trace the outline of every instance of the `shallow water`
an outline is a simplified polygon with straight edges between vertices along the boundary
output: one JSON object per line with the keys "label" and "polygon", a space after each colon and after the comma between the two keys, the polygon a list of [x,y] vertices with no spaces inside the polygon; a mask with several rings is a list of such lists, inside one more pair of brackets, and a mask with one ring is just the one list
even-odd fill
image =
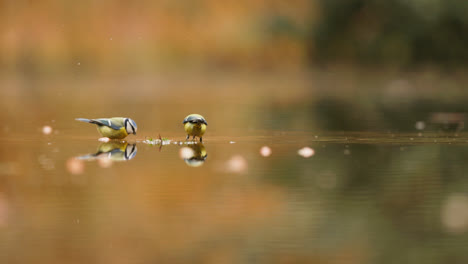
{"label": "shallow water", "polygon": [[[353,133],[328,136],[303,133],[284,133],[280,136],[259,136],[228,138],[207,136],[203,145],[189,144],[150,145],[135,137],[128,146],[136,143],[137,151],[133,159],[110,161],[106,159],[74,159],[96,151],[102,143],[94,139],[77,139],[64,136],[44,136],[30,140],[1,139],[3,153],[0,195],[0,256],[3,263],[47,263],[74,262],[152,263],[156,261],[170,262],[257,263],[311,262],[334,263],[406,263],[413,262],[444,263],[447,259],[465,262],[468,222],[468,201],[465,162],[468,135],[461,134],[456,137]],[[205,147],[207,156],[192,167],[181,156],[181,148]],[[298,150],[307,145],[315,151],[307,158],[299,155]],[[271,156],[262,156],[259,149],[267,145],[271,150]]]}
{"label": "shallow water", "polygon": [[[302,79],[293,83],[295,88],[286,94],[283,89],[291,86],[290,82],[243,82],[234,78],[205,83],[209,88],[200,88],[204,82],[187,85],[174,81],[166,82],[178,88],[179,93],[147,88],[162,82],[154,80],[129,97],[134,82],[106,84],[103,80],[66,83],[75,87],[66,95],[59,93],[64,82],[40,81],[19,85],[12,82],[2,91],[3,125],[0,137],[0,263],[337,263],[467,263],[466,247],[468,240],[468,180],[467,176],[468,136],[459,125],[464,117],[459,114],[442,113],[442,119],[452,120],[441,125],[431,112],[449,111],[439,104],[423,103],[425,107],[407,108],[418,103],[394,104],[388,101],[372,106],[351,99],[314,98]],[[127,143],[101,143],[94,126],[74,121],[76,117],[104,117],[111,112],[117,116],[128,113],[139,125],[138,134],[127,137]],[[181,120],[192,111],[203,113],[210,124],[203,144],[186,144]],[[147,139],[161,136],[173,140],[166,145],[148,144]],[[200,90],[192,91],[191,86],[208,93],[201,99],[194,99]],[[43,134],[43,126],[51,126],[50,134]],[[37,91],[35,98],[23,91]],[[238,94],[255,86],[250,93]],[[92,93],[99,84],[103,89]],[[108,110],[118,105],[118,112]]]}

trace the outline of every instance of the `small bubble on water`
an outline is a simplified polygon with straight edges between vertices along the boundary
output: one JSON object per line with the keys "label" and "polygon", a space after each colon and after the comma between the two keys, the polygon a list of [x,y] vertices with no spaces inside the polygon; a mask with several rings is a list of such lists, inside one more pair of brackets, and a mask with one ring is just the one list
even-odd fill
{"label": "small bubble on water", "polygon": [[83,161],[75,158],[71,158],[67,160],[66,165],[67,170],[72,174],[79,175],[77,174],[82,174],[84,171],[85,166]]}
{"label": "small bubble on water", "polygon": [[465,233],[468,229],[468,195],[461,193],[453,193],[447,197],[445,202],[442,207],[441,212],[441,219],[444,226],[448,232],[453,233]]}
{"label": "small bubble on water", "polygon": [[247,161],[243,156],[239,155],[235,155],[230,159],[228,160],[226,165],[227,167],[227,171],[235,173],[243,173],[247,171],[248,165]]}
{"label": "small bubble on water", "polygon": [[235,144],[237,142],[233,141],[228,142],[231,144]]}
{"label": "small bubble on water", "polygon": [[77,62],[77,66],[80,66],[82,64],[79,62]]}
{"label": "small bubble on water", "polygon": [[48,125],[44,126],[43,125],[42,132],[43,134],[47,135],[51,134],[53,130],[51,126],[46,126]]}
{"label": "small bubble on water", "polygon": [[314,155],[315,153],[314,149],[313,149],[309,147],[305,147],[300,149],[299,148],[298,153],[299,155],[305,158],[308,158]]}
{"label": "small bubble on water", "polygon": [[263,146],[260,150],[260,152],[261,156],[266,157],[270,156],[272,153],[272,152],[271,148],[267,146]]}
{"label": "small bubble on water", "polygon": [[424,130],[426,126],[425,122],[423,121],[417,121],[415,124],[415,128],[418,130]]}

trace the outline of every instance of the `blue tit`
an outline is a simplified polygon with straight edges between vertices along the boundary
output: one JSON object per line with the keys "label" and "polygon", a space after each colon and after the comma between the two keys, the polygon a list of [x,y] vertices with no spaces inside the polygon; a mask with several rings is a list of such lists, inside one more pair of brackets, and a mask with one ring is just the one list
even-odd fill
{"label": "blue tit", "polygon": [[204,164],[205,161],[207,157],[207,153],[205,148],[203,144],[199,143],[200,144],[191,144],[186,147],[189,147],[194,152],[191,152],[189,157],[184,158],[185,163],[188,165],[192,167],[198,167]]}
{"label": "blue tit", "polygon": [[104,137],[112,139],[122,139],[131,134],[136,134],[137,128],[135,121],[129,118],[119,117],[114,117],[112,118],[105,118],[91,119],[77,118],[76,120],[89,123],[96,124],[98,132]]}
{"label": "blue tit", "polygon": [[82,159],[91,160],[102,158],[107,158],[113,161],[125,161],[133,159],[136,156],[137,150],[136,144],[128,144],[127,142],[111,141],[113,142],[108,142],[100,144],[98,148],[96,153],[91,154],[78,157],[78,159]]}
{"label": "blue tit", "polygon": [[187,136],[186,140],[188,140],[192,135],[194,140],[196,136],[200,138],[200,142],[202,142],[202,137],[205,132],[207,127],[207,123],[203,116],[196,114],[190,114],[183,121],[185,132],[186,130]]}

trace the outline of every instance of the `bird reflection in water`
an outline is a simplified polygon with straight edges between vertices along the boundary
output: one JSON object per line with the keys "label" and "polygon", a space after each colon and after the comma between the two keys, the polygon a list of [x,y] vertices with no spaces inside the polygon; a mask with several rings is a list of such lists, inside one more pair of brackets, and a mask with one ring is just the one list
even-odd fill
{"label": "bird reflection in water", "polygon": [[194,167],[198,167],[204,164],[205,160],[206,162],[207,154],[206,149],[202,143],[198,143],[194,144],[189,144],[180,149],[180,153],[179,151],[180,156],[185,162],[188,166]]}
{"label": "bird reflection in water", "polygon": [[110,161],[125,161],[133,159],[136,156],[137,150],[136,144],[130,144],[124,141],[125,142],[108,142],[100,144],[98,148],[96,153],[94,153],[77,157],[78,159],[87,160],[106,159]]}

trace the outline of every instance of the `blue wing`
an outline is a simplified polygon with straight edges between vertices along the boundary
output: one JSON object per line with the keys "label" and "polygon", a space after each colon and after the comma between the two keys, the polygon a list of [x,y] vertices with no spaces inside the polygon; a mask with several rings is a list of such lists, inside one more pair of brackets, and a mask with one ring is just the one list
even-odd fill
{"label": "blue wing", "polygon": [[116,130],[118,130],[122,127],[112,123],[110,119],[90,119],[80,118],[76,118],[77,121],[85,122],[95,124],[99,126],[106,126]]}

